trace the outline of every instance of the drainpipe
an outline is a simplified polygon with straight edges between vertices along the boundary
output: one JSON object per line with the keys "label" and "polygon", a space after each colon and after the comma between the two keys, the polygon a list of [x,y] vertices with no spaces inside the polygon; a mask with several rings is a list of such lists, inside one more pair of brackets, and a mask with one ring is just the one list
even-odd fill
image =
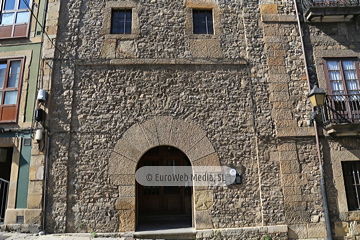
{"label": "drainpipe", "polygon": [[[323,203],[325,222],[326,225],[327,239],[332,240],[332,236],[331,229],[329,214],[327,198],[326,189],[323,170],[323,160],[321,155],[321,151],[320,147],[318,129],[317,122],[313,120],[314,126],[315,136],[316,140],[316,144],[317,152],[319,163],[320,179],[320,183]],[[309,74],[305,48],[301,25],[300,17],[298,9],[297,1],[293,0],[296,12],[298,29],[301,41],[303,56],[305,68],[305,71],[308,82],[309,92],[311,89],[311,84]],[[313,110],[314,112],[314,108],[313,106]]]}
{"label": "drainpipe", "polygon": [[43,204],[42,209],[43,207],[42,224],[42,228],[43,234],[45,233],[46,223],[46,201],[47,189],[48,171],[49,161],[50,147],[51,137],[49,131],[47,131],[47,142],[46,153],[45,162],[44,177],[43,196]]}

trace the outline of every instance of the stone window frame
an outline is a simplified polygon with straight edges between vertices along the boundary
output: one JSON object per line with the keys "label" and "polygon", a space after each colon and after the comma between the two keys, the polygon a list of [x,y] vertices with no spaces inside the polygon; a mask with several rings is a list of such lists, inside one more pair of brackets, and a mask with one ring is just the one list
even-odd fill
{"label": "stone window frame", "polygon": [[[122,2],[114,1],[109,1],[111,2],[106,2],[106,5],[104,9],[104,14],[103,27],[101,31],[102,34],[104,34],[106,39],[133,39],[137,38],[140,33],[139,14],[139,5],[137,2],[133,1],[126,1]],[[131,34],[111,34],[112,11],[114,9],[132,9],[132,21]]]}
{"label": "stone window frame", "polygon": [[[221,12],[218,6],[215,2],[211,1],[189,1],[186,5],[185,12],[186,18],[185,29],[185,33],[189,38],[194,39],[218,39],[222,32],[221,25]],[[213,34],[194,34],[193,27],[193,11],[194,9],[205,10],[212,10],[213,18]]]}

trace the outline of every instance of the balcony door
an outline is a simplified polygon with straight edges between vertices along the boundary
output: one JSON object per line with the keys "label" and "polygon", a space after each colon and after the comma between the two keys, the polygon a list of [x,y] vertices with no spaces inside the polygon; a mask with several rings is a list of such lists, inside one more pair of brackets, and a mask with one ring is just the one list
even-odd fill
{"label": "balcony door", "polygon": [[330,114],[329,118],[339,123],[342,122],[346,122],[350,123],[359,122],[360,116],[360,107],[359,68],[359,63],[357,59],[349,58],[342,59],[329,59],[325,60],[324,64],[325,68],[325,74],[328,82],[329,88],[329,93],[326,100],[327,107],[329,108],[326,113]]}

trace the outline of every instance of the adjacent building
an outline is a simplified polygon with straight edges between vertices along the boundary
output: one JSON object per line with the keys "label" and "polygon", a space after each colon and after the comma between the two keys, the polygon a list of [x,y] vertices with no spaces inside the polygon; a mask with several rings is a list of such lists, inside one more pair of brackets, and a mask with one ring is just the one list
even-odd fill
{"label": "adjacent building", "polygon": [[42,220],[45,156],[48,143],[46,122],[47,102],[46,92],[49,93],[52,68],[52,60],[54,52],[54,42],[56,35],[57,17],[59,12],[54,1],[50,2],[37,0],[1,0],[0,5],[0,132],[0,225],[2,230],[39,231],[42,226]]}

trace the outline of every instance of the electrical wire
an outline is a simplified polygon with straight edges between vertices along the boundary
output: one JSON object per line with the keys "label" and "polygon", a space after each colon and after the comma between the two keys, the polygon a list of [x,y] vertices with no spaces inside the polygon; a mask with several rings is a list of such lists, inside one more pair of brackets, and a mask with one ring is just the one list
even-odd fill
{"label": "electrical wire", "polygon": [[56,51],[57,50],[60,54],[60,55],[65,54],[53,43],[53,39],[51,39],[49,35],[47,33],[45,29],[45,25],[41,24],[39,20],[35,15],[33,11],[28,2],[28,0],[21,0],[23,1],[30,12],[32,16],[36,21],[37,23],[41,28],[43,33],[48,39],[51,43],[52,47],[53,45]]}

